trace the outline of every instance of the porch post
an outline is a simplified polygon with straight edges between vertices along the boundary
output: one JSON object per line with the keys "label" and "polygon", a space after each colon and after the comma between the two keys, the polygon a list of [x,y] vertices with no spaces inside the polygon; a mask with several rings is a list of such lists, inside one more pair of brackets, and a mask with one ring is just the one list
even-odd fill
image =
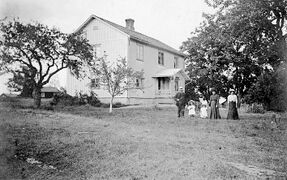
{"label": "porch post", "polygon": [[174,74],[171,78],[170,85],[170,92],[172,98],[174,94],[175,81],[175,77]]}

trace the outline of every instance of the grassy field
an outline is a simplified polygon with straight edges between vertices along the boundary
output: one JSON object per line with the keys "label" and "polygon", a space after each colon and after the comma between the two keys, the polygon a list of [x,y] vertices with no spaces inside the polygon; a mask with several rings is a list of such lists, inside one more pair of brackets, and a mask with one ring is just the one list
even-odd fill
{"label": "grassy field", "polygon": [[[151,179],[175,180],[186,179],[287,179],[287,120],[283,118],[276,123],[272,121],[270,114],[248,114],[240,112],[241,120],[214,120],[195,118],[176,118],[176,107],[165,107],[127,108],[115,109],[112,114],[108,114],[108,109],[95,108],[88,106],[57,108],[52,111],[24,108],[26,103],[18,99],[7,102],[0,102],[0,179],[78,179],[126,179],[130,180]],[[226,117],[226,110],[221,110],[222,117]]]}

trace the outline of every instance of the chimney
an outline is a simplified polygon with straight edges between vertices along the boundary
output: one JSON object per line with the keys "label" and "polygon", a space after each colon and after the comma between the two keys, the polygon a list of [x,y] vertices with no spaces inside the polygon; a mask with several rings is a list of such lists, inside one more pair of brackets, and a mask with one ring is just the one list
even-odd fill
{"label": "chimney", "polygon": [[134,31],[135,30],[134,25],[134,20],[130,18],[125,20],[126,22],[126,28],[130,29],[128,30],[133,30]]}

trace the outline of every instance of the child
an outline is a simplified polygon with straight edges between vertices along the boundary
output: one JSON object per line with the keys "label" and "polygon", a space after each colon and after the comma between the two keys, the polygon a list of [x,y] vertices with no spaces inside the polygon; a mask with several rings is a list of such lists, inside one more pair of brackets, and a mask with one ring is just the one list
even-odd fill
{"label": "child", "polygon": [[193,101],[189,101],[188,106],[187,104],[188,114],[190,117],[194,117],[196,113],[195,110],[195,105]]}
{"label": "child", "polygon": [[207,118],[208,116],[207,109],[208,103],[206,99],[204,97],[201,103],[200,114],[201,119],[202,118]]}

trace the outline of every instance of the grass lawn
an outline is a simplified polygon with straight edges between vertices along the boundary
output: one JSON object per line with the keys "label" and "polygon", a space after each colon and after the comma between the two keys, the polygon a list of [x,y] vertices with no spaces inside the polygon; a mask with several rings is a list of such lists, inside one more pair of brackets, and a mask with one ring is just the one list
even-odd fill
{"label": "grass lawn", "polygon": [[[53,111],[20,108],[14,105],[19,104],[21,100],[17,99],[7,102],[0,102],[0,179],[49,179],[53,180],[60,179],[126,179],[130,180],[151,179],[175,180],[184,179],[287,179],[287,120],[283,118],[277,124],[271,121],[271,114],[247,114],[240,111],[240,120],[214,120],[195,118],[176,118],[176,107],[150,108],[127,108],[115,109],[112,114],[108,114],[108,109],[96,108],[88,106],[57,108]],[[226,110],[221,110],[222,117],[226,117]]]}

